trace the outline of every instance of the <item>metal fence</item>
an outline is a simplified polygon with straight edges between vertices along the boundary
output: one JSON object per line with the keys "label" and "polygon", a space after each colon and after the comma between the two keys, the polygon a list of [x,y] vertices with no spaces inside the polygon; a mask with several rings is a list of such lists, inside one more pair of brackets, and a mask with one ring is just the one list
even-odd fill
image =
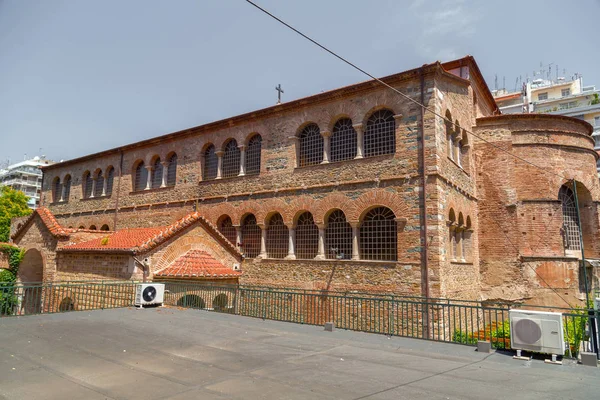
{"label": "metal fence", "polygon": [[[190,282],[164,282],[166,288],[164,302],[168,306],[191,308],[294,323],[317,325],[333,322],[337,328],[373,333],[473,345],[479,340],[489,340],[495,349],[510,349],[509,310],[517,308],[532,309],[549,309],[544,307],[497,303],[491,304],[474,301],[409,297],[376,293],[326,291],[256,286],[206,284]],[[25,286],[0,286],[0,314],[6,316],[127,307],[134,306],[137,282],[98,281],[94,282],[56,283]],[[563,313],[565,339],[568,343],[568,355],[577,356],[581,343],[589,339],[587,329],[589,318],[583,309],[562,309],[554,308],[550,310]]]}

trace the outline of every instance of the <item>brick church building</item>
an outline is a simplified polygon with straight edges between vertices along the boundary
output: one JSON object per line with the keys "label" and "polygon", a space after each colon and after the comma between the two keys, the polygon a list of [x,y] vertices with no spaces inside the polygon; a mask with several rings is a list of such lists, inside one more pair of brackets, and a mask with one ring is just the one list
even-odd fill
{"label": "brick church building", "polygon": [[[450,62],[438,62],[386,77],[381,80],[454,122],[450,123],[372,80],[44,167],[41,207],[30,217],[13,221],[12,241],[27,251],[18,275],[21,283],[98,279],[183,279],[316,289],[369,291],[471,300],[500,299],[562,305],[552,289],[573,301],[582,299],[584,269],[593,277],[590,268],[580,268],[582,242],[588,259],[600,258],[600,195],[591,125],[575,118],[546,115],[501,115],[474,59],[470,56]],[[576,200],[581,211],[583,241],[576,216]],[[577,186],[578,200],[574,197],[573,179]]]}

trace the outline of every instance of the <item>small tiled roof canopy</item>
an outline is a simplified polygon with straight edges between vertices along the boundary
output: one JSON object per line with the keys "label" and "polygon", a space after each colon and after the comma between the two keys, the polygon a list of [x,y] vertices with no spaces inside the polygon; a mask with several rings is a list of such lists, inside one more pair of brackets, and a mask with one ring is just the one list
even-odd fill
{"label": "small tiled roof canopy", "polygon": [[218,231],[216,227],[198,213],[194,212],[166,227],[140,228],[134,228],[119,230],[91,240],[65,246],[57,251],[68,252],[124,252],[134,254],[138,254],[145,253],[155,248],[166,241],[172,238],[183,230],[195,223],[200,223],[212,235],[218,239],[225,248],[241,259],[241,254],[237,248]]}
{"label": "small tiled roof canopy", "polygon": [[53,236],[61,238],[69,238],[69,233],[73,231],[67,228],[63,228],[58,222],[53,215],[47,208],[43,207],[39,207],[27,218],[19,229],[12,235],[12,240],[19,236],[20,233],[24,232],[26,227],[32,222],[36,215],[40,217],[43,223]]}
{"label": "small tiled roof canopy", "polygon": [[190,250],[176,260],[168,267],[154,274],[155,277],[169,277],[178,278],[182,277],[189,278],[228,278],[237,277],[241,275],[240,271],[233,270],[224,266],[207,253],[200,250]]}

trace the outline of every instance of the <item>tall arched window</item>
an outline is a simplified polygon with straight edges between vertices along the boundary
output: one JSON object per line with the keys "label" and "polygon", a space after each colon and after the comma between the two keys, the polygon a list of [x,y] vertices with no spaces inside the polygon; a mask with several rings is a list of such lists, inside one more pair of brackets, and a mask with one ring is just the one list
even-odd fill
{"label": "tall arched window", "polygon": [[323,160],[323,149],[324,143],[323,138],[320,132],[320,128],[315,124],[309,124],[301,131],[299,138],[299,144],[300,148],[299,153],[299,166],[302,167],[311,165],[320,164]]}
{"label": "tall arched window", "polygon": [[88,171],[86,171],[83,178],[83,198],[87,199],[91,197],[92,193],[93,185],[93,181],[91,173]]}
{"label": "tall arched window", "polygon": [[296,244],[295,253],[297,258],[302,259],[312,259],[316,257],[318,252],[319,234],[319,230],[314,221],[312,214],[309,212],[305,212],[299,216],[296,228]]}
{"label": "tall arched window", "polygon": [[52,183],[52,201],[56,203],[60,201],[62,188],[60,183],[60,179],[59,177],[55,177]]}
{"label": "tall arched window", "polygon": [[393,112],[389,110],[385,109],[374,112],[368,119],[364,136],[364,144],[365,156],[375,156],[383,154],[391,154],[395,152],[396,145],[395,140],[395,121]]}
{"label": "tall arched window", "polygon": [[445,129],[447,145],[447,155],[450,159],[454,160],[453,139],[453,134],[454,130],[452,122],[452,116],[449,110],[446,110],[444,123],[445,125]]}
{"label": "tall arched window", "polygon": [[94,188],[94,196],[97,197],[103,196],[102,195],[104,187],[104,178],[101,170],[99,170],[96,175],[96,182]]}
{"label": "tall arched window", "polygon": [[356,158],[357,148],[357,134],[352,125],[352,120],[348,118],[342,118],[335,123],[332,134],[330,146],[331,160],[333,162]]}
{"label": "tall arched window", "polygon": [[246,153],[246,175],[260,174],[261,158],[262,137],[257,134],[250,139],[248,143],[248,147]]}
{"label": "tall arched window", "polygon": [[233,244],[236,245],[237,239],[236,230],[234,226],[230,217],[226,216],[221,220],[218,227],[220,232]]}
{"label": "tall arched window", "polygon": [[162,163],[161,165],[161,160],[158,156],[152,165],[151,178],[151,188],[153,189],[160,188],[162,184],[163,168]]}
{"label": "tall arched window", "polygon": [[72,176],[68,175],[64,178],[63,188],[64,186],[64,195],[63,199],[66,203],[67,202],[69,201],[71,185],[71,177]]}
{"label": "tall arched window", "polygon": [[242,224],[242,247],[245,258],[253,258],[257,257],[260,253],[261,245],[261,229],[258,225],[255,215],[249,214],[243,219]]}
{"label": "tall arched window", "polygon": [[449,259],[452,261],[456,261],[457,257],[456,258],[457,253],[456,242],[456,229],[458,225],[456,220],[455,211],[451,208],[449,212],[449,217],[447,222],[449,231],[448,242],[448,249]]}
{"label": "tall arched window", "polygon": [[240,150],[235,139],[230,139],[225,146],[222,164],[222,177],[226,178],[238,176],[240,171]]}
{"label": "tall arched window", "polygon": [[458,120],[455,121],[453,141],[454,145],[454,159],[459,166],[461,165],[461,128]]}
{"label": "tall arched window", "polygon": [[577,206],[575,200],[574,194],[571,188],[565,185],[562,185],[559,191],[559,199],[562,203],[563,221],[563,233],[565,248],[568,250],[581,250],[581,245],[579,224],[579,220],[577,214]]}
{"label": "tall arched window", "polygon": [[393,261],[397,260],[397,228],[394,214],[389,208],[383,207],[378,207],[369,211],[364,217],[360,227],[360,251],[361,259],[368,260],[378,260]]}
{"label": "tall arched window", "polygon": [[108,172],[107,170],[106,187],[106,196],[111,196],[112,194],[114,178],[114,171],[115,171],[113,167],[109,167]]}
{"label": "tall arched window", "polygon": [[267,228],[267,232],[266,249],[268,257],[273,258],[283,258],[287,256],[289,247],[289,232],[288,227],[284,224],[282,216],[278,213],[272,216],[269,220]]}
{"label": "tall arched window", "polygon": [[147,182],[147,170],[143,161],[140,161],[137,165],[136,167],[134,185],[134,191],[141,191],[145,189]]}
{"label": "tall arched window", "polygon": [[328,216],[325,234],[325,247],[326,255],[328,259],[351,259],[352,255],[352,227],[347,221],[344,212],[340,210],[335,210]]}
{"label": "tall arched window", "polygon": [[167,180],[167,186],[175,186],[176,182],[177,166],[177,154],[173,153],[168,159]]}
{"label": "tall arched window", "polygon": [[215,146],[211,144],[206,149],[204,153],[204,163],[203,176],[203,180],[209,180],[217,178],[218,159],[216,153]]}

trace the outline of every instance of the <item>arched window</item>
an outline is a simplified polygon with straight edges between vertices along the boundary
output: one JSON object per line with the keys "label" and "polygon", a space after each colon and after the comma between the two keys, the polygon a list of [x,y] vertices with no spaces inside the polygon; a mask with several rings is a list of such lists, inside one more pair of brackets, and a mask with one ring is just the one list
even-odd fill
{"label": "arched window", "polygon": [[106,224],[105,224],[99,229],[102,231],[108,231],[110,230],[108,225]]}
{"label": "arched window", "polygon": [[88,171],[84,174],[83,181],[83,198],[87,199],[91,197],[92,193],[93,185],[93,181],[91,173]]}
{"label": "arched window", "polygon": [[135,176],[134,187],[134,191],[141,191],[145,189],[147,182],[147,174],[148,172],[143,161],[140,161],[136,167]]}
{"label": "arched window", "polygon": [[85,226],[81,225],[81,227],[80,225],[78,229],[85,229]]}
{"label": "arched window", "polygon": [[581,250],[581,245],[579,223],[577,212],[577,206],[575,200],[574,194],[571,188],[565,185],[562,185],[559,191],[559,199],[562,203],[563,221],[563,233],[565,248],[568,250]]}
{"label": "arched window", "polygon": [[238,176],[240,171],[240,150],[235,139],[230,139],[225,146],[222,164],[222,177],[226,178]]}
{"label": "arched window", "polygon": [[69,201],[71,185],[71,177],[72,176],[68,175],[64,178],[63,188],[64,186],[64,194],[63,201],[67,202]]}
{"label": "arched window", "polygon": [[60,201],[61,199],[62,186],[61,186],[59,177],[55,177],[53,181],[52,188],[52,199],[55,203]]}
{"label": "arched window", "polygon": [[378,207],[369,211],[364,217],[360,227],[360,249],[361,259],[368,260],[378,260],[393,261],[397,260],[397,228],[394,214],[389,208],[383,207]]}
{"label": "arched window", "polygon": [[448,240],[448,248],[449,260],[456,261],[457,250],[456,245],[456,230],[458,225],[456,219],[455,213],[453,209],[450,209],[449,213],[448,224],[449,233]]}
{"label": "arched window", "polygon": [[92,230],[97,230],[97,227],[95,225],[91,225],[89,229]]}
{"label": "arched window", "polygon": [[295,253],[297,258],[302,259],[312,259],[316,257],[318,252],[319,234],[319,230],[314,221],[312,214],[309,212],[305,212],[299,216],[296,228],[296,249]]}
{"label": "arched window", "polygon": [[242,247],[245,258],[253,258],[257,257],[260,253],[261,245],[261,229],[258,225],[255,216],[250,214],[243,219],[242,224]]}
{"label": "arched window", "polygon": [[110,196],[112,195],[114,176],[114,168],[110,166],[107,172],[106,187],[106,196]]}
{"label": "arched window", "polygon": [[272,216],[269,220],[267,228],[267,232],[266,249],[268,257],[273,258],[283,258],[287,256],[289,247],[289,232],[288,227],[284,224],[282,216],[278,213]]}
{"label": "arched window", "polygon": [[396,145],[395,140],[395,121],[393,112],[389,110],[380,110],[373,113],[369,118],[367,122],[364,138],[364,144],[365,156],[375,156],[383,154],[391,154],[395,152]]}
{"label": "arched window", "polygon": [[262,137],[257,134],[250,139],[248,143],[248,147],[246,153],[246,174],[248,175],[259,174],[261,165],[261,155]]}
{"label": "arched window", "polygon": [[222,219],[218,226],[219,230],[232,244],[236,245],[237,239],[236,230],[234,226],[230,217],[226,215],[226,217]]}
{"label": "arched window", "polygon": [[209,180],[217,178],[218,159],[217,158],[215,146],[211,144],[206,149],[204,153],[204,161],[203,180]]}
{"label": "arched window", "polygon": [[101,197],[103,192],[104,186],[104,178],[101,170],[99,170],[96,176],[96,182],[94,188],[94,196],[97,197]]}
{"label": "arched window", "polygon": [[460,167],[461,163],[461,128],[458,120],[455,121],[453,141],[454,143],[454,154],[455,152],[454,158],[456,162]]}
{"label": "arched window", "polygon": [[454,130],[452,122],[452,116],[449,110],[446,110],[445,119],[444,121],[445,127],[447,146],[447,155],[450,159],[454,160],[453,132]]}
{"label": "arched window", "polygon": [[177,154],[173,153],[168,159],[167,180],[167,186],[175,186],[176,182],[177,166]]}
{"label": "arched window", "polygon": [[154,162],[152,166],[151,177],[151,188],[153,189],[160,188],[162,184],[163,168],[162,164],[161,163],[161,158],[157,157]]}
{"label": "arched window", "polygon": [[337,121],[334,125],[330,144],[331,160],[333,162],[356,158],[357,148],[357,134],[352,125],[352,120],[348,118],[344,118]]}
{"label": "arched window", "polygon": [[351,259],[352,255],[352,227],[347,221],[344,212],[340,210],[335,210],[329,215],[325,232],[325,250],[328,259]]}
{"label": "arched window", "polygon": [[299,155],[299,166],[302,167],[311,165],[320,164],[323,160],[323,138],[320,132],[320,128],[315,124],[309,124],[301,131],[299,138],[299,144],[300,148]]}

